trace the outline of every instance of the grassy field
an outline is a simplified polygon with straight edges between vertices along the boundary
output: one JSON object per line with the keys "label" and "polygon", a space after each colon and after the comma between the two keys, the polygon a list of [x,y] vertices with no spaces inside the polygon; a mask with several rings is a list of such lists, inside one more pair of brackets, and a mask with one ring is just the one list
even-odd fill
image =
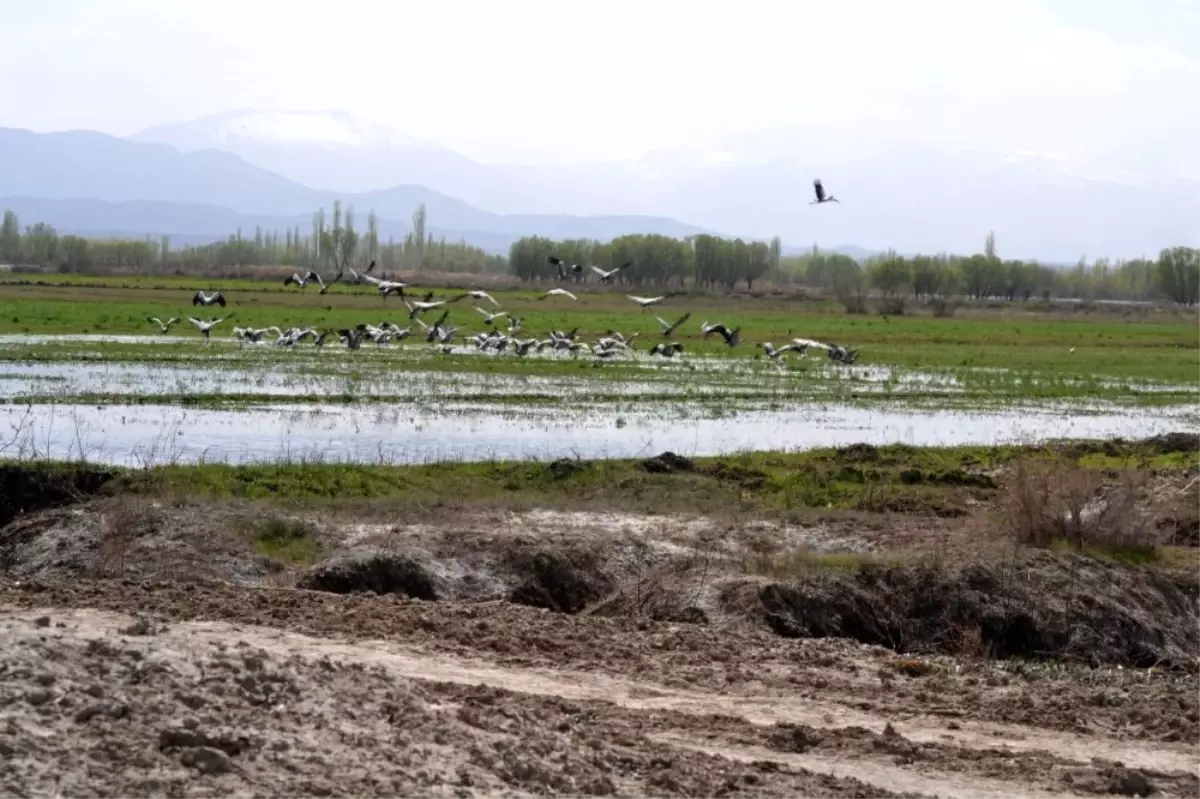
{"label": "grassy field", "polygon": [[[779,345],[794,337],[814,338],[861,348],[861,364],[897,366],[918,371],[995,370],[1053,381],[1064,380],[1146,382],[1200,388],[1200,345],[1194,316],[1175,312],[1115,311],[1108,315],[1092,313],[970,310],[956,317],[845,315],[829,303],[798,298],[721,297],[698,295],[673,297],[651,310],[672,321],[688,310],[693,315],[677,334],[689,352],[747,358],[760,352],[754,345],[767,340]],[[257,281],[221,281],[230,303],[226,309],[191,307],[191,294],[204,283],[193,278],[97,278],[66,275],[27,280],[13,276],[0,282],[0,334],[158,334],[146,316],[191,315],[232,317],[217,333],[226,338],[234,325],[335,328],[385,320],[406,325],[404,306],[394,298],[384,301],[366,287],[336,286],[325,296]],[[548,330],[578,327],[586,338],[617,330],[627,335],[640,331],[643,350],[660,337],[652,313],[641,311],[621,293],[582,292],[578,303],[563,297],[537,301],[538,291],[506,291],[493,293],[502,307],[523,318],[524,335],[543,336]],[[742,327],[742,343],[731,352],[716,336],[702,341],[698,329],[704,320]],[[466,300],[451,306],[450,321],[470,334],[486,328]],[[105,347],[105,357],[142,359],[143,350]],[[171,332],[185,340],[199,340],[199,333],[185,321]],[[445,368],[478,368],[479,359],[450,359]],[[525,362],[511,369],[529,369]],[[540,369],[572,368],[555,365]]]}

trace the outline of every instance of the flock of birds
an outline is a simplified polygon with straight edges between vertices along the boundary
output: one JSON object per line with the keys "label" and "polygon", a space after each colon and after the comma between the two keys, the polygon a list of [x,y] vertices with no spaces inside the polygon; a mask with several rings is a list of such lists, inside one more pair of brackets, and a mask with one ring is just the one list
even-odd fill
{"label": "flock of birds", "polygon": [[[291,347],[311,339],[315,347],[322,347],[332,334],[348,349],[358,349],[367,340],[380,346],[418,336],[448,354],[462,328],[449,324],[450,305],[469,298],[489,302],[494,310],[474,305],[487,331],[460,338],[482,351],[501,353],[509,349],[519,356],[547,350],[572,354],[589,353],[597,359],[607,359],[633,352],[639,331],[627,336],[611,329],[591,344],[578,340],[579,329],[550,331],[546,338],[522,337],[522,318],[506,310],[485,290],[471,289],[437,301],[430,290],[417,299],[404,291],[411,287],[411,283],[372,276],[375,260],[361,273],[345,265],[327,282],[315,269],[285,278],[284,285],[304,289],[310,282],[320,286],[319,295],[343,280],[347,270],[355,283],[374,285],[384,300],[393,293],[401,299],[408,311],[408,324],[404,328],[387,320],[377,325],[362,323],[354,327],[337,330],[272,326],[261,328],[233,327],[233,338],[243,344],[265,344],[270,333],[276,346]],[[774,361],[793,351],[804,357],[809,349],[824,350],[832,361],[846,365],[856,362],[858,349],[812,339],[796,338],[780,348],[767,341],[755,345]],[[610,284],[617,275],[633,266],[632,260],[607,271],[593,265],[570,264],[553,254],[546,260],[556,268],[561,281],[590,268],[604,284]],[[704,321],[699,328],[704,340],[716,334],[732,349],[740,343],[740,328]],[[683,343],[672,340],[654,342],[648,349],[649,355],[670,358],[683,352]],[[208,344],[213,329],[233,316],[215,318],[185,317],[199,330]],[[670,339],[692,315],[688,311],[673,322],[656,315],[662,339]],[[192,306],[228,306],[223,293],[198,291],[192,298]],[[657,296],[625,295],[645,312],[675,295],[671,293]],[[581,303],[576,295],[563,288],[552,288],[535,299],[543,301],[557,296]],[[166,320],[150,316],[147,321],[158,325],[163,335],[182,320],[177,315]],[[812,204],[841,201],[826,193],[819,179],[814,181],[816,199]],[[441,313],[431,325],[425,322],[420,315],[441,309]],[[499,325],[504,319],[507,327],[502,333]]]}

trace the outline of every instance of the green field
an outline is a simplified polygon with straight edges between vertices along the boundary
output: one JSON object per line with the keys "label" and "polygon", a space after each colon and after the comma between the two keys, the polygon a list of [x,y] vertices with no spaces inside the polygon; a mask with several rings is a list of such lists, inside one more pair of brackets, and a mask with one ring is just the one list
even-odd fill
{"label": "green field", "polygon": [[[957,317],[846,315],[830,303],[793,298],[676,296],[645,313],[620,293],[579,292],[579,303],[560,297],[537,301],[540,291],[497,291],[492,293],[503,308],[524,319],[522,335],[544,337],[549,330],[579,327],[584,341],[614,329],[628,335],[639,331],[642,351],[660,338],[653,312],[673,321],[688,310],[693,316],[676,334],[688,352],[748,359],[761,352],[754,344],[768,340],[779,346],[793,337],[813,338],[861,348],[859,364],[972,375],[971,382],[982,391],[1019,384],[1017,391],[1034,396],[1099,396],[1113,391],[1132,392],[1144,383],[1200,390],[1200,349],[1195,318],[1183,313],[1114,312],[1110,315],[1060,312],[979,312],[964,309]],[[222,281],[210,284],[196,278],[150,277],[101,278],[66,275],[27,280],[12,276],[0,282],[0,334],[159,334],[147,316],[187,315],[232,317],[215,334],[227,338],[233,325],[334,328],[386,321],[407,325],[405,309],[396,297],[383,301],[369,286],[336,286],[325,296],[260,281]],[[578,363],[523,361],[457,357],[444,359],[438,368],[570,373]],[[731,351],[715,336],[703,341],[698,330],[704,320],[742,327],[742,343]],[[487,329],[467,299],[451,306],[450,324],[462,325],[459,338]],[[228,308],[192,308],[189,300],[196,289],[219,287],[229,298]],[[111,344],[98,346],[106,358],[136,360],[150,356],[144,347]],[[199,341],[200,334],[185,321],[171,332],[186,341]],[[32,356],[16,346],[3,357],[20,360]],[[826,360],[821,353],[811,352],[805,361]],[[1064,390],[1064,382],[1083,383],[1081,388]],[[786,359],[797,369],[803,361],[790,355]],[[60,357],[71,357],[72,347],[61,347]],[[408,341],[401,346],[408,349],[425,345]],[[438,298],[452,296],[452,289],[437,294]],[[204,357],[193,350],[183,357]],[[40,348],[52,358],[54,348]],[[621,365],[605,364],[605,372]]]}

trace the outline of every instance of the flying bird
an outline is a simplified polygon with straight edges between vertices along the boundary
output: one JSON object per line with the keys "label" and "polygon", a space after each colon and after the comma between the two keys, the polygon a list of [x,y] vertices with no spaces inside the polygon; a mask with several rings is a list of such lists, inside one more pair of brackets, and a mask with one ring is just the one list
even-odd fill
{"label": "flying bird", "polygon": [[544,300],[552,296],[566,296],[573,300],[579,299],[572,293],[564,289],[555,288],[548,291],[543,295],[537,298],[539,300]]}
{"label": "flying bird", "polygon": [[508,316],[508,311],[502,311],[491,313],[480,307],[474,306],[474,309],[484,316],[483,324],[492,325],[497,318]]}
{"label": "flying bird", "polygon": [[767,356],[772,359],[777,359],[789,350],[796,349],[792,344],[786,345],[776,349],[771,342],[763,342],[756,345],[762,348]]}
{"label": "flying bird", "polygon": [[674,330],[691,318],[691,312],[686,312],[683,316],[673,323],[669,323],[664,319],[656,315],[655,317],[662,328],[662,335],[665,337],[670,337]]}
{"label": "flying bird", "polygon": [[[383,300],[391,293],[398,293],[402,299],[405,295],[403,289],[410,284],[398,281],[389,281],[374,277],[365,273],[360,274],[351,267],[350,271],[353,278],[358,282],[366,281],[377,287]],[[374,260],[370,265],[374,265]]]}
{"label": "flying bird", "polygon": [[643,310],[652,305],[661,303],[667,296],[663,295],[655,297],[644,297],[633,295],[625,295],[630,299],[641,306]]}
{"label": "flying bird", "polygon": [[476,300],[481,300],[485,299],[491,302],[495,306],[499,307],[499,304],[490,294],[483,290],[470,290],[466,293]]}
{"label": "flying bird", "polygon": [[632,265],[632,261],[629,261],[611,270],[606,271],[594,266],[589,266],[593,271],[600,276],[601,282],[608,283],[620,272]]}
{"label": "flying bird", "polygon": [[310,281],[316,281],[321,287],[323,294],[325,289],[325,284],[319,274],[314,270],[309,270],[302,278],[297,272],[284,279],[284,286],[295,284],[303,290]]}
{"label": "flying bird", "polygon": [[188,320],[196,326],[203,335],[206,343],[210,342],[210,330],[228,317],[208,320],[201,320],[188,316]]}
{"label": "flying bird", "polygon": [[146,321],[155,323],[159,325],[162,333],[165,334],[168,332],[171,325],[179,322],[181,320],[177,317],[173,317],[164,322],[157,317],[148,317]]}
{"label": "flying bird", "polygon": [[834,202],[841,203],[831,194],[827,196],[826,195],[824,188],[820,179],[814,179],[814,187],[816,198],[816,200],[809,204],[819,204],[827,202]]}
{"label": "flying bird", "polygon": [[568,266],[564,260],[556,256],[551,255],[547,257],[547,262],[557,267],[559,280],[565,280],[567,277],[567,270],[579,274],[582,270],[582,265],[576,264]]}
{"label": "flying bird", "polygon": [[211,295],[207,295],[201,291],[197,291],[193,298],[192,302],[193,306],[197,305],[208,306],[216,304],[222,307],[226,307],[226,301],[220,291],[216,291]]}
{"label": "flying bird", "polygon": [[701,326],[703,337],[707,338],[714,333],[721,335],[727,345],[732,348],[738,343],[739,339],[740,328],[736,328],[730,329],[722,323],[711,324],[704,322]]}

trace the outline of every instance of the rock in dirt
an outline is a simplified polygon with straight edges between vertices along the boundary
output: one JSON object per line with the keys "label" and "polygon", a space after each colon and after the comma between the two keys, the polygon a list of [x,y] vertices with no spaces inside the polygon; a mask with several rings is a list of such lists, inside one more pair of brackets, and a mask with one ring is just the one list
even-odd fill
{"label": "rock in dirt", "polygon": [[233,763],[229,756],[217,749],[202,746],[182,750],[180,754],[180,760],[183,765],[196,768],[201,774],[222,774],[233,770]]}
{"label": "rock in dirt", "polygon": [[1108,792],[1126,796],[1148,797],[1156,792],[1156,787],[1143,772],[1137,769],[1117,768],[1110,773]]}

